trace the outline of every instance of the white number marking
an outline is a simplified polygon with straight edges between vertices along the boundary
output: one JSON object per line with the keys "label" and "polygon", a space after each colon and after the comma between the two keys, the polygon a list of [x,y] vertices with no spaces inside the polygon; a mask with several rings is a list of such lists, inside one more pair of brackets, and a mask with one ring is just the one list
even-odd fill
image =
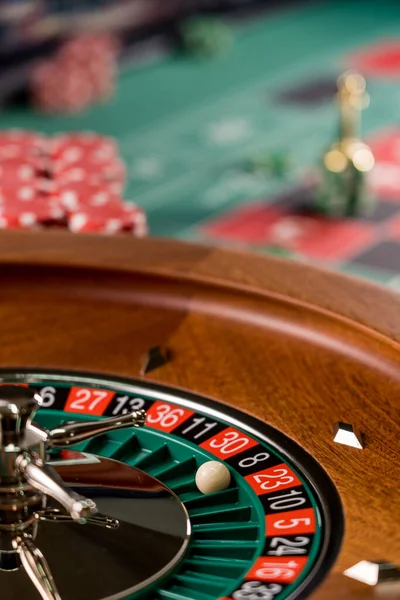
{"label": "white number marking", "polygon": [[261,453],[257,454],[253,457],[244,458],[239,462],[239,466],[243,468],[249,468],[253,466],[257,463],[266,460],[270,457],[270,454],[266,453]]}
{"label": "white number marking", "polygon": [[43,407],[49,407],[53,405],[55,401],[55,398],[56,390],[54,387],[50,386],[46,386],[41,389],[39,393],[43,401],[42,404]]}
{"label": "white number marking", "polygon": [[170,427],[174,425],[178,422],[179,418],[184,415],[184,410],[178,408],[174,408],[166,404],[157,407],[157,415],[149,415],[147,419],[147,423],[160,423],[161,426],[166,428]]}
{"label": "white number marking", "polygon": [[[98,404],[108,396],[108,392],[99,390],[95,390],[81,389],[76,394],[76,399],[71,403],[70,408],[74,410],[84,411],[85,410],[93,411]],[[89,406],[86,404],[90,402]]]}
{"label": "white number marking", "polygon": [[[201,417],[203,418],[193,418],[193,423],[188,427],[184,430],[182,431],[182,435],[186,434],[188,432],[196,427],[202,423],[206,420],[205,417]],[[218,424],[214,422],[210,423],[207,423],[204,427],[204,429],[195,435],[193,439],[197,439],[202,436],[213,428]]]}
{"label": "white number marking", "polygon": [[142,408],[145,404],[145,400],[141,398],[131,398],[128,396],[122,396],[116,398],[117,405],[112,412],[113,415],[126,414],[134,410],[138,410]]}
{"label": "white number marking", "polygon": [[287,521],[287,519],[283,519],[275,522],[273,526],[279,529],[289,529],[294,527],[301,523],[302,523],[307,526],[311,525],[311,519],[309,518],[290,518],[290,523],[285,525]]}
{"label": "white number marking", "polygon": [[271,540],[270,547],[277,549],[268,551],[268,555],[272,555],[281,556],[287,554],[302,554],[306,553],[307,549],[300,546],[306,546],[310,541],[308,537],[297,536],[294,540],[289,540],[285,538],[279,537],[275,537]]}
{"label": "white number marking", "polygon": [[235,452],[249,444],[249,438],[241,438],[237,432],[228,432],[224,437],[221,443],[218,443],[215,439],[210,443],[210,447],[215,448],[220,448],[221,454],[229,454]]}
{"label": "white number marking", "polygon": [[[253,476],[255,480],[260,486],[261,490],[272,490],[277,488],[283,485],[288,484],[294,481],[294,477],[287,475],[288,471],[285,469],[275,469],[273,474],[266,475],[266,474],[255,475]],[[272,486],[271,479],[278,479]]]}
{"label": "white number marking", "polygon": [[[277,496],[269,498],[271,510],[275,510],[280,511],[284,509],[296,508],[300,506],[306,502],[306,499],[302,495],[302,491],[291,490],[290,492]],[[302,496],[300,497],[292,497],[294,496]]]}
{"label": "white number marking", "polygon": [[256,581],[250,581],[243,584],[241,588],[233,593],[232,596],[235,600],[273,600],[274,596],[282,590],[282,586],[273,583],[269,584],[264,584],[260,582]]}
{"label": "white number marking", "polygon": [[256,571],[256,576],[262,578],[264,577],[274,579],[279,577],[284,579],[291,580],[295,576],[296,572],[295,570],[298,565],[295,561],[290,561],[286,563],[265,563],[265,566],[261,568]]}

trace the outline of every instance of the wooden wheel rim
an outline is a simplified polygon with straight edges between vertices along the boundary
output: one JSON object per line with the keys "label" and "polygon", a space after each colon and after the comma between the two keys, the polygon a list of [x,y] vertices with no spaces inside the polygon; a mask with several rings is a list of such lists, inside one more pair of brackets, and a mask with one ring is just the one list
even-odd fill
{"label": "wooden wheel rim", "polygon": [[[398,490],[399,467],[396,461],[399,435],[398,392],[400,365],[398,320],[400,297],[387,289],[306,266],[269,258],[166,241],[49,234],[4,233],[0,238],[0,270],[3,282],[0,301],[1,369],[13,366],[91,371],[140,378],[140,358],[146,349],[161,343],[171,348],[174,359],[145,378],[156,383],[170,385],[229,403],[264,420],[296,441],[326,470],[341,495],[347,525],[338,561],[311,597],[322,600],[364,598],[376,598],[381,587],[368,587],[343,576],[343,571],[362,560],[400,563],[400,541],[397,523],[400,506]],[[365,448],[360,450],[333,443],[332,425],[341,420],[362,431]],[[398,591],[385,586],[386,598],[395,598]]]}

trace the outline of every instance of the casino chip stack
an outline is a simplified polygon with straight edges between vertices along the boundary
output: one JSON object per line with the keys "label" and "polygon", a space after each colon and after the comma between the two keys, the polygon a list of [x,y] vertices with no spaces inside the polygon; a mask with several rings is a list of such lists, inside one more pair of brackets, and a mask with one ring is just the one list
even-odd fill
{"label": "casino chip stack", "polygon": [[0,228],[22,228],[65,227],[74,232],[88,232],[109,234],[122,233],[144,236],[148,232],[145,214],[137,205],[122,201],[125,179],[125,169],[116,144],[111,138],[91,133],[74,133],[59,135],[49,138],[33,132],[15,131],[0,132]]}
{"label": "casino chip stack", "polygon": [[30,228],[42,225],[56,224],[63,220],[64,213],[47,182],[44,184],[48,167],[47,141],[42,135],[31,132],[16,131],[0,132],[0,228]]}
{"label": "casino chip stack", "polygon": [[69,114],[79,112],[100,101],[105,101],[114,94],[117,71],[117,61],[119,50],[119,45],[113,37],[105,34],[92,35],[87,34],[77,36],[64,44],[53,59],[37,63],[32,70],[30,76],[30,87],[33,104],[38,111],[50,114]]}

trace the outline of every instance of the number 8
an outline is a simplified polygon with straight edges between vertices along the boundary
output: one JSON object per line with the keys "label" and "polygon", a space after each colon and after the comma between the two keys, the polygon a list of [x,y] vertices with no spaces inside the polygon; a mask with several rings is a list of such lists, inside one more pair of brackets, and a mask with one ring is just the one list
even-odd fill
{"label": "number 8", "polygon": [[245,468],[249,468],[253,466],[258,462],[260,462],[264,460],[267,460],[270,456],[269,454],[265,452],[266,453],[260,453],[256,455],[253,457],[249,457],[244,459],[239,462],[239,467]]}

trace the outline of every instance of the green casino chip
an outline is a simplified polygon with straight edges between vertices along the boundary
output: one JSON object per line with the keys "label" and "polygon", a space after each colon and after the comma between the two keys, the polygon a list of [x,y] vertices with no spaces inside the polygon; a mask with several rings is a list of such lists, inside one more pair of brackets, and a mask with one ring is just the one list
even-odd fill
{"label": "green casino chip", "polygon": [[193,17],[185,21],[182,26],[180,32],[181,43],[184,50],[191,55],[206,56],[211,56],[221,54],[229,50],[233,43],[233,33],[230,27],[220,19],[208,17]]}

